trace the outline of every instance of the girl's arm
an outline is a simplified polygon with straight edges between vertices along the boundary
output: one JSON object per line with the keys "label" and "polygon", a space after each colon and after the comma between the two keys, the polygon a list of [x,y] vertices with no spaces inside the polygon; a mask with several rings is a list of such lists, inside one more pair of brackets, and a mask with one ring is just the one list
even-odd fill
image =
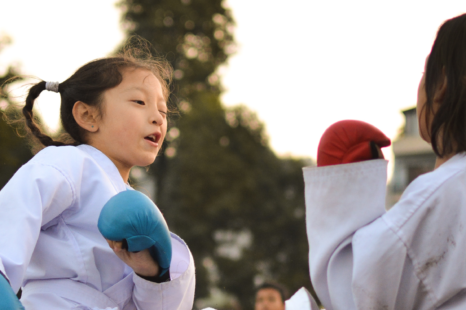
{"label": "girl's arm", "polygon": [[309,258],[311,278],[314,287],[319,298],[327,309],[356,309],[352,294],[353,251],[352,244],[353,235],[357,230],[373,221],[385,213],[386,160],[373,160],[364,162],[315,168],[304,168],[305,191],[306,201],[306,219],[309,247]]}
{"label": "girl's arm", "polygon": [[37,163],[32,161],[21,167],[0,192],[0,270],[8,279],[14,291],[18,291],[21,286],[42,226],[50,222],[72,204],[75,192],[62,172],[54,166]]}
{"label": "girl's arm", "polygon": [[135,285],[133,295],[133,301],[129,307],[134,303],[139,310],[160,309],[174,310],[178,309],[192,309],[194,294],[194,269],[192,257],[186,245],[179,237],[170,233],[162,214],[154,203],[145,195],[137,191],[129,190],[118,193],[110,199],[101,210],[98,222],[99,231],[106,238],[109,245],[118,257],[134,271],[133,280]]}
{"label": "girl's arm", "polygon": [[415,274],[405,246],[384,221],[385,207],[386,175],[386,161],[380,159],[357,163],[316,168],[305,168],[304,172],[307,216],[307,228],[310,251],[309,257],[311,278],[315,290],[326,309],[411,309],[420,293],[420,283]]}

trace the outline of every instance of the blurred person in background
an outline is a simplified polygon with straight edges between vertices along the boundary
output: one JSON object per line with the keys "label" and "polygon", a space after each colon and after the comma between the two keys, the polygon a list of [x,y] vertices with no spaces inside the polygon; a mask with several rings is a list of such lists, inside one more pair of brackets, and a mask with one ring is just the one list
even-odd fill
{"label": "blurred person in background", "polygon": [[285,310],[285,300],[287,296],[286,289],[281,285],[276,283],[270,282],[266,282],[258,287],[256,290],[255,299],[255,310]]}

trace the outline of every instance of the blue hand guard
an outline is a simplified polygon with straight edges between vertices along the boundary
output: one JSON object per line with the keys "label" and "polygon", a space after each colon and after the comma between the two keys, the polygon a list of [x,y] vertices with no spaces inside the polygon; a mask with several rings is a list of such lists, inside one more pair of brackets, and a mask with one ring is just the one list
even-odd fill
{"label": "blue hand guard", "polygon": [[160,211],[152,201],[145,195],[140,192],[131,190],[127,190],[116,195],[109,200],[104,206],[100,214],[98,222],[98,228],[101,233],[106,239],[114,241],[122,241],[126,240],[128,247],[128,251],[135,252],[148,249],[152,257],[158,264],[160,268],[160,276],[163,276],[169,269],[172,255],[171,240],[168,228],[164,218]]}
{"label": "blue hand guard", "polygon": [[10,285],[4,276],[0,273],[0,309],[3,310],[25,310],[21,303],[18,299]]}

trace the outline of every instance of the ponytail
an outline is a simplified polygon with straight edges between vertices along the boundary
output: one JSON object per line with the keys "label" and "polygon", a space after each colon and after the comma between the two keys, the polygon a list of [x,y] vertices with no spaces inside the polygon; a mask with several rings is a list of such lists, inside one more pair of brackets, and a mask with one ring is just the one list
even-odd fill
{"label": "ponytail", "polygon": [[61,146],[66,145],[64,142],[55,141],[50,137],[44,134],[34,120],[33,115],[33,107],[35,99],[39,96],[42,91],[46,89],[46,81],[41,81],[30,88],[28,95],[26,99],[26,103],[22,111],[25,118],[26,125],[30,129],[32,134],[45,146]]}

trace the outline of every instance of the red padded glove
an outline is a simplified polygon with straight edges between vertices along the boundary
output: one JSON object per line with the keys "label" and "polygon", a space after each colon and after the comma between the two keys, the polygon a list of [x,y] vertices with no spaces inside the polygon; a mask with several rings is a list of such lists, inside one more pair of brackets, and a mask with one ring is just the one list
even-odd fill
{"label": "red padded glove", "polygon": [[390,139],[383,134],[379,129],[365,122],[354,120],[344,120],[335,123],[328,128],[322,136],[318,147],[317,162],[317,166],[322,166],[352,163],[367,160],[379,158],[377,145],[380,148],[389,146],[391,143]]}

